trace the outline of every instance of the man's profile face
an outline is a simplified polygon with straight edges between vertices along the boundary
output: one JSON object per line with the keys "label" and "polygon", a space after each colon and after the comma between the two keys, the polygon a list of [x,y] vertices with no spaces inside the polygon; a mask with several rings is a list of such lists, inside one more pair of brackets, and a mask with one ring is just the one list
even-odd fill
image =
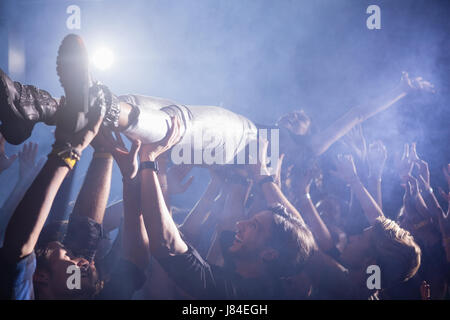
{"label": "man's profile face", "polygon": [[236,257],[256,257],[267,247],[267,243],[270,238],[272,233],[273,217],[273,212],[267,211],[262,211],[255,215],[250,219],[237,222],[236,227],[236,235],[233,243],[229,249],[229,252]]}
{"label": "man's profile face", "polygon": [[[50,252],[48,258],[51,271],[50,271],[48,276],[49,282],[48,284],[53,293],[62,297],[79,297],[88,296],[95,291],[96,284],[98,280],[98,275],[94,263],[90,263],[84,258],[75,257],[65,249],[63,245],[58,242],[53,242],[48,245]],[[80,289],[70,289],[67,284],[67,280],[74,272],[68,272],[68,268],[75,265],[80,269]]]}

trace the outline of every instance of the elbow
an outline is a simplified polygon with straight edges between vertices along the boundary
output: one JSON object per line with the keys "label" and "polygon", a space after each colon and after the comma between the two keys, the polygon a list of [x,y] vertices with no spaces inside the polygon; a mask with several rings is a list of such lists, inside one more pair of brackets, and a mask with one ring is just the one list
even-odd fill
{"label": "elbow", "polygon": [[180,237],[172,236],[170,237],[165,237],[160,239],[160,241],[150,241],[150,250],[152,254],[156,257],[162,258],[173,255],[183,254],[188,251],[188,247],[186,243]]}

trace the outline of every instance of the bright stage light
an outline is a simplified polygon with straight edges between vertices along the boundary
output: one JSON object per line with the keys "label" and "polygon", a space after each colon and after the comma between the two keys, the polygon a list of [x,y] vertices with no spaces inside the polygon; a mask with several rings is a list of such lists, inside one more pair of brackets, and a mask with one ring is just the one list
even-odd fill
{"label": "bright stage light", "polygon": [[112,65],[114,61],[114,56],[113,52],[109,49],[105,47],[104,47],[97,50],[92,57],[92,61],[95,67],[101,70],[105,70],[109,69]]}

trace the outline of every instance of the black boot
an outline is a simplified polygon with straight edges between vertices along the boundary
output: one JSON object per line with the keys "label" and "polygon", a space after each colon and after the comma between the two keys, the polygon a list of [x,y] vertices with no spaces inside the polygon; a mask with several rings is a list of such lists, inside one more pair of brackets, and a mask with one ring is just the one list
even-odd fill
{"label": "black boot", "polygon": [[87,51],[81,36],[70,34],[63,39],[58,51],[57,64],[57,72],[62,86],[65,92],[65,102],[61,107],[61,111],[58,116],[58,127],[63,128],[65,133],[69,135],[81,130],[88,124],[88,114],[90,109],[101,107],[105,113],[104,120],[104,125],[114,128],[118,126],[118,119],[120,112],[119,102],[116,96],[105,86],[97,82],[93,82],[90,76],[89,69],[89,61]]}
{"label": "black boot", "polygon": [[58,50],[57,63],[57,72],[61,84],[65,92],[65,103],[61,106],[61,111],[58,116],[58,127],[63,129],[69,135],[82,130],[87,124],[87,114],[89,110],[89,89],[91,86],[91,81],[89,73],[89,61],[87,51],[83,41],[80,37],[74,34],[69,34],[62,41]]}
{"label": "black boot", "polygon": [[46,91],[42,90],[30,85],[24,85],[18,82],[12,81],[0,68],[0,119],[2,123],[0,127],[0,131],[5,138],[7,142],[16,145],[20,144],[30,137],[34,126],[38,122],[43,122],[49,125],[55,125],[56,121],[55,114],[59,107],[58,102]]}

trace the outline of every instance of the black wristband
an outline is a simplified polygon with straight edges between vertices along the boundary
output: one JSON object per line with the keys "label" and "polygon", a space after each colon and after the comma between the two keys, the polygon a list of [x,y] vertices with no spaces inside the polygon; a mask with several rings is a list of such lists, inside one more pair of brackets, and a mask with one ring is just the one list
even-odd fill
{"label": "black wristband", "polygon": [[143,161],[145,162],[141,162],[140,165],[139,171],[141,171],[145,169],[150,169],[158,173],[159,169],[158,165],[156,161]]}
{"label": "black wristband", "polygon": [[273,176],[269,175],[270,176],[267,176],[262,179],[258,182],[258,184],[260,187],[264,184],[270,182],[275,183],[275,180]]}

